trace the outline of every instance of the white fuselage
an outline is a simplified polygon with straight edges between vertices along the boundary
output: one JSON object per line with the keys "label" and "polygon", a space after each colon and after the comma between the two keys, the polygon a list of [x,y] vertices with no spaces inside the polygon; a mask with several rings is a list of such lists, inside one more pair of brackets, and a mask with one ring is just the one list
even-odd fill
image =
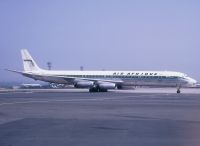
{"label": "white fuselage", "polygon": [[34,79],[58,84],[71,84],[75,86],[73,87],[80,88],[89,88],[89,92],[103,92],[109,89],[114,89],[116,88],[121,89],[125,86],[156,86],[177,87],[177,93],[180,93],[180,87],[191,87],[195,86],[197,82],[193,79],[189,77],[185,74],[179,72],[163,71],[54,71],[41,69],[35,62],[30,54],[27,49],[22,49],[21,51],[24,69],[24,72],[9,70],[15,72]]}
{"label": "white fuselage", "polygon": [[[195,86],[197,82],[193,79],[189,77],[185,74],[179,72],[165,71],[55,71],[43,70],[40,70],[36,71],[26,72],[31,76],[27,76],[36,80],[40,80],[53,83],[64,84],[73,84],[80,81],[91,80],[95,80],[95,82],[113,82],[119,85],[126,86],[162,86],[173,87],[177,86],[186,87],[190,87]],[[65,77],[68,78],[66,81]],[[57,78],[59,77],[64,77],[62,78]]]}

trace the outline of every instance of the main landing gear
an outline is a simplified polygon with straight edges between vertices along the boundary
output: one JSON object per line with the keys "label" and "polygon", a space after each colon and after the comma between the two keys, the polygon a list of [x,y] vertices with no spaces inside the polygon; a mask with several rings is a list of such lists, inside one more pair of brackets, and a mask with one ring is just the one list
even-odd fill
{"label": "main landing gear", "polygon": [[99,87],[92,87],[94,88],[90,88],[89,91],[90,92],[107,92],[107,89],[97,88]]}

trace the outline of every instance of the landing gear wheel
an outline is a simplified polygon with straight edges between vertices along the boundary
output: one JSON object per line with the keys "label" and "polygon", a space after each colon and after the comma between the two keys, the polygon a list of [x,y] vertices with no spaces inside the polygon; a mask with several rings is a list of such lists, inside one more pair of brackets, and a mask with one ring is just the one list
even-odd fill
{"label": "landing gear wheel", "polygon": [[107,92],[107,89],[95,88],[91,88],[90,87],[89,92]]}
{"label": "landing gear wheel", "polygon": [[99,92],[107,92],[107,89],[99,89]]}
{"label": "landing gear wheel", "polygon": [[180,88],[181,90],[181,85],[179,84],[176,85],[177,89],[177,94],[180,94],[181,93]]}
{"label": "landing gear wheel", "polygon": [[117,85],[117,89],[122,89],[122,85]]}
{"label": "landing gear wheel", "polygon": [[91,88],[90,87],[89,92],[98,92],[98,89],[96,88]]}

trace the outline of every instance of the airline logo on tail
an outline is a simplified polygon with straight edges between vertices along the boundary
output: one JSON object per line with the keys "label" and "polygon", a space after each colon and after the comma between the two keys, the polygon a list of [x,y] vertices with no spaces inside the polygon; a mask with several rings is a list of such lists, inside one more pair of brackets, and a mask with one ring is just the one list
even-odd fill
{"label": "airline logo on tail", "polygon": [[22,49],[21,52],[23,61],[24,71],[33,71],[40,70],[40,69],[37,65],[35,61],[33,59],[29,53],[26,49]]}

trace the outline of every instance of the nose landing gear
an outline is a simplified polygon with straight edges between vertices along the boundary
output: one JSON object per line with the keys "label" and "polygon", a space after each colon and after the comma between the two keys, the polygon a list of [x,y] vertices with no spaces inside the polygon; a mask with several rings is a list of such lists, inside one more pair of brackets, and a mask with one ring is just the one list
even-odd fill
{"label": "nose landing gear", "polygon": [[180,89],[177,89],[177,94],[180,94],[181,93]]}
{"label": "nose landing gear", "polygon": [[181,89],[181,85],[177,85],[177,94],[180,94],[181,92],[180,87]]}

